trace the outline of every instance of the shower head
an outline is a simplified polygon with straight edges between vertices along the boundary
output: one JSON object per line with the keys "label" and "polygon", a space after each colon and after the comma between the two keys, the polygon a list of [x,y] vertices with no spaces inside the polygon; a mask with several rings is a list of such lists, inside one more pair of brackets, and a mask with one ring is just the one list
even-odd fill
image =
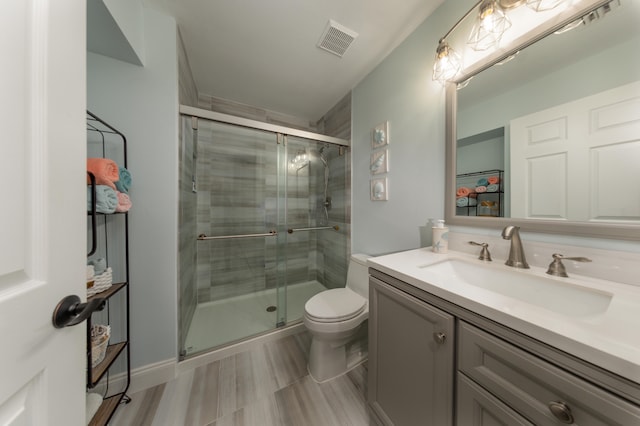
{"label": "shower head", "polygon": [[324,151],[326,147],[327,146],[323,146],[319,148],[318,153],[320,159],[323,163],[326,169],[327,167],[328,169],[328,165],[326,157],[325,159]]}

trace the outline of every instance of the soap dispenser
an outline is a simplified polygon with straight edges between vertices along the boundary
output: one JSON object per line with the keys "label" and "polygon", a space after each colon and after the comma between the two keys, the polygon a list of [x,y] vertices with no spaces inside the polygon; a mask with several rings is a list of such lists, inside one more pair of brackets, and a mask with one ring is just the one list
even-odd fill
{"label": "soap dispenser", "polygon": [[445,227],[444,220],[437,220],[436,225],[432,229],[432,248],[433,252],[438,253],[447,253],[448,249],[448,236],[449,228]]}

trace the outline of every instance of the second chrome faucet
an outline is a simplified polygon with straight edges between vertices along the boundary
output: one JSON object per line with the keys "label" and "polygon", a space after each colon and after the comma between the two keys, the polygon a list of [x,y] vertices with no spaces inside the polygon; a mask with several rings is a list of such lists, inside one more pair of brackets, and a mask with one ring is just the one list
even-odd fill
{"label": "second chrome faucet", "polygon": [[502,238],[511,241],[510,249],[508,258],[505,264],[516,268],[524,268],[528,270],[529,266],[526,260],[522,242],[519,233],[520,226],[506,226],[502,232]]}

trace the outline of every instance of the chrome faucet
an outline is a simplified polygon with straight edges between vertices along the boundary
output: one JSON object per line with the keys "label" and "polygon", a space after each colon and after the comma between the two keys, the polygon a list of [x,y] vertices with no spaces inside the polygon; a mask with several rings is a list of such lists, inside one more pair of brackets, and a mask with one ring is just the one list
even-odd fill
{"label": "chrome faucet", "polygon": [[502,238],[511,241],[509,256],[505,264],[511,267],[528,269],[529,266],[526,260],[522,242],[519,233],[520,226],[506,226],[502,232]]}
{"label": "chrome faucet", "polygon": [[580,262],[591,262],[591,259],[584,257],[566,257],[561,254],[555,253],[552,255],[553,259],[546,272],[547,274],[557,276],[564,277],[568,277],[565,266],[562,262],[562,259],[570,260]]}

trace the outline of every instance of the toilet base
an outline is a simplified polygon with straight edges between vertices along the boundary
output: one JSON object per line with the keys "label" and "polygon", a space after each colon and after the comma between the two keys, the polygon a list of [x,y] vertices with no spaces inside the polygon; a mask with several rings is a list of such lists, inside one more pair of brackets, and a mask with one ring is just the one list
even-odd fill
{"label": "toilet base", "polygon": [[359,365],[366,360],[368,355],[367,326],[365,321],[352,335],[339,339],[325,339],[312,333],[312,339],[309,358],[308,371],[313,380],[320,383],[330,380],[346,373]]}

